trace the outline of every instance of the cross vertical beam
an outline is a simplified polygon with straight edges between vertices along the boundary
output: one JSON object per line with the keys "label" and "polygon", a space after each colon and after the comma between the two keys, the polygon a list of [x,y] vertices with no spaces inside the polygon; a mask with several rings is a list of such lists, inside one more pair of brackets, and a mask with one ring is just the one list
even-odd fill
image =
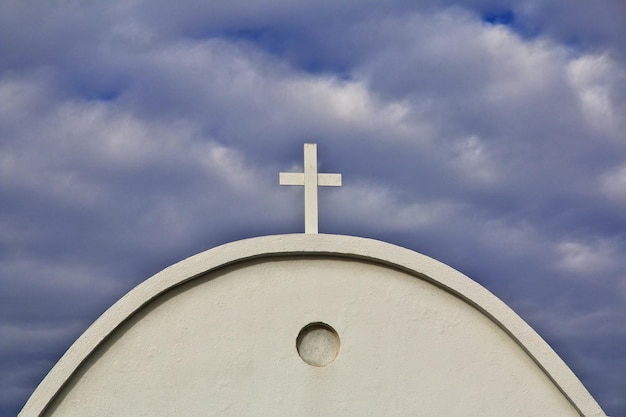
{"label": "cross vertical beam", "polygon": [[317,173],[317,144],[304,143],[304,173],[287,173],[281,172],[279,175],[279,185],[295,185],[304,186],[305,196],[305,233],[310,234],[318,234],[318,186],[341,186],[342,180],[341,174]]}
{"label": "cross vertical beam", "polygon": [[304,191],[305,195],[304,199],[305,211],[305,233],[318,233],[318,192],[317,188],[318,184],[317,177],[317,153],[316,144],[304,144]]}

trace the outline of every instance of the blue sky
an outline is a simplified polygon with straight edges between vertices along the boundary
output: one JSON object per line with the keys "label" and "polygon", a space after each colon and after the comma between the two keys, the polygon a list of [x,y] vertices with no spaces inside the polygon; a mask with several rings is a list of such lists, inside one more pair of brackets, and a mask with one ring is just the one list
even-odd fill
{"label": "blue sky", "polygon": [[626,3],[620,0],[427,1],[171,1],[113,0],[107,2],[3,0],[0,11],[0,416],[16,415],[32,391],[72,342],[108,307],[137,284],[172,263],[222,243],[259,235],[303,232],[301,188],[278,186],[278,172],[301,169],[303,142],[317,142],[321,172],[342,172],[344,187],[320,190],[320,232],[377,238],[427,254],[464,272],[506,302],[558,352],[609,415],[626,416],[626,83]]}

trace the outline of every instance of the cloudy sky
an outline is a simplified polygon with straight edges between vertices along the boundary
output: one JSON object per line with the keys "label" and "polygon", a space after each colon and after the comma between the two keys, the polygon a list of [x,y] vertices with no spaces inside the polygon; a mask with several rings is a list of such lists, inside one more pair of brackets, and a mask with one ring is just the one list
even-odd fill
{"label": "cloudy sky", "polygon": [[74,0],[1,0],[0,15],[0,416],[15,416],[38,383],[73,341],[108,307],[137,284],[172,263],[222,243],[253,236],[303,232],[303,192],[301,187],[279,187],[278,172],[301,170],[303,142],[317,142],[321,172],[342,172],[344,187],[320,189],[320,232],[370,237],[401,245],[435,258],[465,273],[506,302],[553,346],[609,415],[626,416],[626,131],[626,3],[622,0],[458,0],[387,1],[369,0],[206,0],[116,0],[95,2]]}

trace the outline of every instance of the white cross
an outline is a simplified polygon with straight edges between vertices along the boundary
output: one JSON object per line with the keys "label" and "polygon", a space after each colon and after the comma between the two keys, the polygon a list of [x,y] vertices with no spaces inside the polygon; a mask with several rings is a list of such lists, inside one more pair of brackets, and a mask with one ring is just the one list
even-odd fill
{"label": "white cross", "polygon": [[317,144],[304,143],[304,173],[290,173],[280,172],[279,181],[279,185],[297,185],[304,186],[305,192],[305,233],[314,234],[318,233],[318,207],[317,186],[342,186],[342,180],[341,174],[317,173]]}

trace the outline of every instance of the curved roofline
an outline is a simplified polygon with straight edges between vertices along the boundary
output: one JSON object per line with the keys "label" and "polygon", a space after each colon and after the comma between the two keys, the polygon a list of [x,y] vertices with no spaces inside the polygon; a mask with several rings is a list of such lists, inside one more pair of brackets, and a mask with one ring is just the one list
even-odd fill
{"label": "curved roofline", "polygon": [[321,255],[366,260],[400,269],[435,285],[464,300],[482,312],[506,332],[525,351],[553,382],[582,416],[606,416],[597,403],[570,369],[541,337],[508,306],[485,288],[458,271],[436,260],[408,249],[391,244],[371,239],[340,235],[316,234],[289,234],[268,236],[246,239],[222,245],[187,258],[161,271],[134,288],[103,313],[75,342],[46,376],[30,397],[19,416],[40,416],[52,400],[80,366],[99,345],[126,320],[152,300],[172,288],[197,277],[229,265],[252,259],[279,256]]}

